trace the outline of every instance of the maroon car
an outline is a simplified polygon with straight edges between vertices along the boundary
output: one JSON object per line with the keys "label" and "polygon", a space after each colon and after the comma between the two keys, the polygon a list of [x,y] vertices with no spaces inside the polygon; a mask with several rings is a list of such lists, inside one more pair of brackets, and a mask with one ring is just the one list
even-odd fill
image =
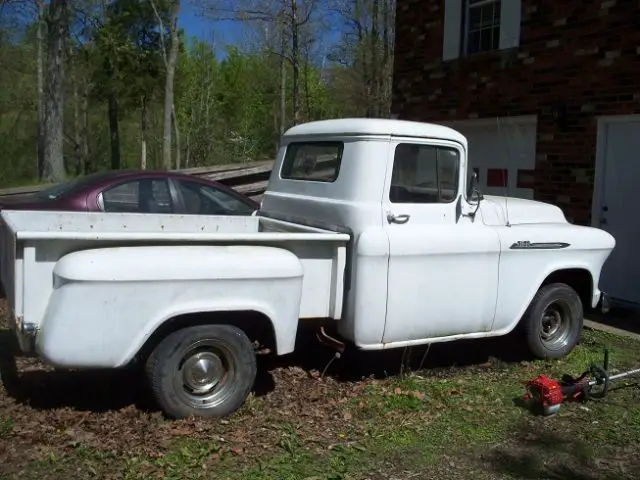
{"label": "maroon car", "polygon": [[100,172],[62,183],[33,194],[12,198],[0,199],[0,208],[13,209],[74,211],[98,211],[111,212],[220,215],[250,215],[259,208],[258,203],[230,188],[215,181],[176,172],[137,170]]}

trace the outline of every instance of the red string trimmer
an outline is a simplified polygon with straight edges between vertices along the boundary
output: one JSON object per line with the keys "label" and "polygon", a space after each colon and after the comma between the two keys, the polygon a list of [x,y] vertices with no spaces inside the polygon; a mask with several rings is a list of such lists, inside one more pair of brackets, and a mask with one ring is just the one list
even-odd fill
{"label": "red string trimmer", "polygon": [[574,378],[569,375],[564,375],[560,381],[554,380],[542,374],[527,382],[526,387],[527,392],[523,398],[529,409],[535,413],[547,416],[557,414],[563,402],[571,400],[585,400],[600,399],[606,396],[609,391],[611,382],[619,380],[640,374],[640,368],[612,375],[609,372],[609,351],[605,350],[603,366],[592,364],[580,377]]}

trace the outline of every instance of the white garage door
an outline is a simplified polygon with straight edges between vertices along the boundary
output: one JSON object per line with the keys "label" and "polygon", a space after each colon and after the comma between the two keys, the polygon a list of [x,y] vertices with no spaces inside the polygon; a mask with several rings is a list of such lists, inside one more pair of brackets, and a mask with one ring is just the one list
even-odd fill
{"label": "white garage door", "polygon": [[445,123],[467,137],[469,144],[469,155],[470,169],[475,168],[478,174],[481,191],[486,194],[501,195],[523,198],[532,199],[534,190],[533,179],[536,157],[536,116],[508,117],[450,122]]}
{"label": "white garage door", "polygon": [[616,238],[616,245],[611,255],[604,265],[600,280],[600,287],[613,298],[631,304],[635,307],[640,306],[640,251],[637,246],[640,236],[640,215],[636,212],[638,179],[640,178],[640,162],[637,155],[640,150],[640,116],[600,118],[597,141],[596,180],[592,216],[593,225],[611,233]]}

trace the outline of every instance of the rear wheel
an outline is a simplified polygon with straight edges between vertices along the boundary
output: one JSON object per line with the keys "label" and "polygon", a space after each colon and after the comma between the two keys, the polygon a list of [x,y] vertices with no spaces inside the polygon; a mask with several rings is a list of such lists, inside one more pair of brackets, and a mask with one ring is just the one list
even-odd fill
{"label": "rear wheel", "polygon": [[554,283],[542,287],[535,295],[522,320],[527,343],[532,355],[542,359],[556,359],[567,355],[577,344],[581,336],[583,325],[583,307],[579,295],[569,286],[562,283]]}
{"label": "rear wheel", "polygon": [[181,418],[189,416],[220,417],[231,414],[242,406],[253,386],[256,375],[256,359],[252,343],[241,329],[228,325],[202,325],[182,329],[170,334],[159,343],[149,357],[146,364],[146,373],[155,400],[168,417]]}

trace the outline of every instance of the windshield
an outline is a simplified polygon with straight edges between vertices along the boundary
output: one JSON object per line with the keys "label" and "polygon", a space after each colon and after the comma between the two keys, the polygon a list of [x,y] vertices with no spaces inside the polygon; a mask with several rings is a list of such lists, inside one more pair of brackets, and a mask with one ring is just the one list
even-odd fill
{"label": "windshield", "polygon": [[55,200],[72,193],[84,187],[85,186],[108,176],[109,172],[99,172],[58,184],[50,187],[37,193],[36,196],[39,200]]}

